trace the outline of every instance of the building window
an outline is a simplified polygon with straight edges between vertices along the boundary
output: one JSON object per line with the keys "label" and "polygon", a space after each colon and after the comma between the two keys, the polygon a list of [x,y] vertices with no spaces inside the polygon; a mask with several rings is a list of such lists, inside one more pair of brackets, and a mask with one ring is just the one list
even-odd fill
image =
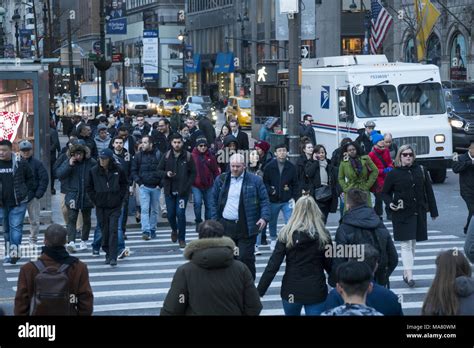
{"label": "building window", "polygon": [[404,57],[405,62],[410,63],[414,63],[418,61],[417,59],[417,55],[414,43],[414,39],[412,38],[410,38],[407,42],[405,46],[405,59]]}
{"label": "building window", "polygon": [[342,40],[342,55],[353,55],[362,54],[363,44],[364,38],[362,37],[343,37]]}
{"label": "building window", "polygon": [[342,11],[345,12],[361,12],[371,8],[370,0],[342,0]]}
{"label": "building window", "polygon": [[465,39],[463,35],[458,32],[454,37],[451,46],[450,78],[453,80],[467,80],[467,73],[466,64],[467,60],[466,54],[467,52]]}
{"label": "building window", "polygon": [[441,44],[439,39],[437,35],[433,34],[429,37],[427,45],[427,63],[436,65],[440,67],[441,65]]}

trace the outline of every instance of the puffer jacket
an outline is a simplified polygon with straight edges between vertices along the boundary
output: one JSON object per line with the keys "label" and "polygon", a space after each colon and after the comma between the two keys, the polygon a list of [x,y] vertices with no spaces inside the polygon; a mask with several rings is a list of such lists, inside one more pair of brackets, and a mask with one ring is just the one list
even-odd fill
{"label": "puffer jacket", "polygon": [[111,138],[108,134],[107,136],[104,140],[99,137],[99,135],[96,135],[94,139],[97,149],[99,155],[101,151],[109,147],[111,140]]}
{"label": "puffer jacket", "polygon": [[[33,172],[27,162],[23,160],[18,156],[13,153],[12,154],[13,177],[14,189],[15,202],[17,206],[18,205],[28,202],[34,198],[35,190],[34,192],[35,185]],[[0,206],[4,207],[1,200],[3,187],[0,180]]]}
{"label": "puffer jacket", "polygon": [[193,241],[187,245],[184,251],[184,256],[189,262],[179,267],[174,275],[172,283],[161,310],[161,315],[213,315],[217,316],[230,315],[236,316],[249,315],[257,316],[260,312],[262,307],[250,270],[241,262],[234,259],[234,242],[228,237],[220,238],[206,238]]}
{"label": "puffer jacket", "polygon": [[120,207],[123,203],[128,187],[128,181],[124,171],[120,169],[114,161],[110,161],[107,173],[99,164],[98,164],[91,169],[90,176],[86,190],[89,197],[96,207],[101,208],[107,208],[111,209]]}
{"label": "puffer jacket", "polygon": [[31,157],[25,161],[28,163],[33,173],[34,177],[34,197],[38,199],[42,198],[46,191],[49,183],[49,178],[46,169],[41,161],[35,158]]}
{"label": "puffer jacket", "polygon": [[143,185],[150,188],[155,188],[161,185],[161,180],[158,171],[158,167],[160,160],[162,156],[159,150],[154,150],[149,151],[141,151],[135,155],[133,159],[132,164],[131,174],[132,178],[139,186]]}
{"label": "puffer jacket", "polygon": [[97,163],[94,159],[90,157],[90,151],[87,146],[79,145],[74,145],[72,149],[81,147],[86,154],[83,161],[73,166],[70,166],[69,162],[71,155],[71,149],[67,149],[67,157],[56,170],[56,176],[61,182],[61,189],[66,194],[65,199],[66,204],[71,209],[80,210],[93,208],[93,204],[86,192],[86,188],[90,177],[89,172]]}
{"label": "puffer jacket", "polygon": [[[376,182],[376,192],[378,193],[382,191],[384,183],[387,173],[384,173],[385,168],[389,167],[393,169],[393,163],[390,155],[390,151],[387,149],[382,150],[378,149],[374,146],[372,150],[368,155],[371,159],[378,169],[378,176]],[[384,164],[380,158],[382,158],[385,163]]]}

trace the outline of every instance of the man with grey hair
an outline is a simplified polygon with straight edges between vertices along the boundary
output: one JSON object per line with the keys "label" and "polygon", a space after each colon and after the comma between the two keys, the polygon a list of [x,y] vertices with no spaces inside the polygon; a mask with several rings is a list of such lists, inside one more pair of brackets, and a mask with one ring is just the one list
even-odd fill
{"label": "man with grey hair", "polygon": [[392,161],[394,160],[397,154],[398,150],[398,146],[397,144],[393,142],[392,134],[390,133],[386,133],[382,136],[384,136],[385,149],[386,148],[390,151],[390,155],[392,159]]}
{"label": "man with grey hair", "polygon": [[246,168],[244,156],[240,154],[233,154],[230,159],[230,173],[221,174],[215,181],[212,191],[212,196],[210,204],[211,210],[211,219],[217,220],[223,224],[226,236],[230,237],[234,241],[238,248],[237,256],[239,260],[246,264],[251,272],[254,279],[256,275],[255,258],[255,245],[257,236],[265,227],[270,218],[270,204],[268,194],[264,184],[262,178],[246,171]]}

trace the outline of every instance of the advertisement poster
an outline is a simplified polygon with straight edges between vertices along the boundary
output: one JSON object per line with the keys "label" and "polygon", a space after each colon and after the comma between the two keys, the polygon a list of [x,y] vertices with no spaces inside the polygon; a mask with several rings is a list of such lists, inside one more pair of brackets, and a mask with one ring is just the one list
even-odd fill
{"label": "advertisement poster", "polygon": [[32,34],[32,30],[28,29],[22,29],[19,31],[20,37],[20,54],[21,58],[31,58],[32,56],[32,37],[31,39]]}
{"label": "advertisement poster", "polygon": [[158,69],[159,59],[158,55],[159,51],[158,44],[158,30],[145,30],[143,33],[143,76],[145,80],[158,80]]}
{"label": "advertisement poster", "polygon": [[112,35],[127,34],[126,2],[119,0],[108,0],[106,8],[106,17],[108,18],[106,26],[106,33]]}

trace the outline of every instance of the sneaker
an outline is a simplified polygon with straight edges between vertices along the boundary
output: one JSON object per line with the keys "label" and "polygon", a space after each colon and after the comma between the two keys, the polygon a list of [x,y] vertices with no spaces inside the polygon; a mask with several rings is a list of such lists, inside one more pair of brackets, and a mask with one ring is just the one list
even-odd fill
{"label": "sneaker", "polygon": [[67,244],[66,249],[69,253],[76,253],[77,249],[76,250],[75,242],[72,241]]}
{"label": "sneaker", "polygon": [[156,231],[153,231],[152,229],[150,237],[152,239],[156,239],[157,235],[156,237]]}
{"label": "sneaker", "polygon": [[80,243],[79,250],[86,250],[88,249],[87,242],[85,241],[81,241]]}
{"label": "sneaker", "polygon": [[167,212],[165,211],[164,212],[163,211],[161,215],[162,217],[163,218],[167,218]]}
{"label": "sneaker", "polygon": [[108,254],[106,254],[105,259],[105,264],[110,264],[111,260]]}
{"label": "sneaker", "polygon": [[273,251],[274,251],[276,244],[276,240],[272,240],[270,244],[270,250]]}
{"label": "sneaker", "polygon": [[117,260],[115,259],[111,259],[110,262],[110,266],[114,267],[117,266]]}
{"label": "sneaker", "polygon": [[100,256],[100,251],[98,250],[93,249],[92,254],[93,257],[97,257]]}
{"label": "sneaker", "polygon": [[255,249],[254,255],[262,255],[262,254],[259,250],[259,245],[258,247],[256,244]]}
{"label": "sneaker", "polygon": [[178,232],[175,230],[174,229],[171,233],[171,239],[173,243],[176,243],[178,239]]}
{"label": "sneaker", "polygon": [[146,240],[150,240],[150,234],[146,232],[145,231],[142,235],[142,239],[148,241]]}
{"label": "sneaker", "polygon": [[119,252],[118,255],[118,259],[122,259],[128,256],[129,256],[130,251],[129,248],[125,248]]}
{"label": "sneaker", "polygon": [[186,247],[186,242],[181,240],[179,242],[179,246],[181,249]]}
{"label": "sneaker", "polygon": [[135,216],[137,224],[138,223],[142,222],[141,221],[141,215],[138,211]]}

